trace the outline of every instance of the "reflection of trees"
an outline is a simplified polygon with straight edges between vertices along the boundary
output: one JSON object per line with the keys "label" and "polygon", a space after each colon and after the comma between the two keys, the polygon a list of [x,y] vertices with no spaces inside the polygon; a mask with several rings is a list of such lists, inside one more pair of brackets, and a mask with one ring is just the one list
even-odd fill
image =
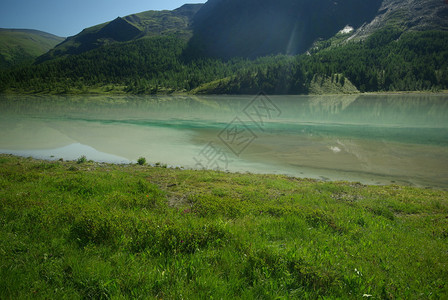
{"label": "reflection of trees", "polygon": [[95,115],[99,117],[104,116],[139,117],[156,113],[163,114],[171,114],[175,115],[179,112],[202,113],[209,113],[235,110],[235,107],[244,107],[250,99],[250,97],[230,97],[216,96],[212,97],[184,96],[130,96],[125,96],[47,96],[43,97],[37,96],[3,96],[0,100],[0,112],[11,114],[31,114],[40,116],[57,115]]}
{"label": "reflection of trees", "polygon": [[[383,138],[405,142],[422,143],[442,143],[448,131],[448,103],[445,96],[425,94],[407,94],[403,95],[373,95],[299,96],[268,96],[282,112],[282,116],[273,120],[271,127],[292,132],[303,130],[319,135],[363,137],[374,139]],[[146,126],[186,126],[192,124],[215,127],[228,122],[236,116],[241,116],[244,108],[255,96],[127,96],[103,96],[5,96],[0,99],[0,115],[15,116],[25,115],[44,120],[68,119],[95,122],[118,122]],[[306,126],[310,122],[314,126]]]}
{"label": "reflection of trees", "polygon": [[447,124],[446,117],[448,110],[448,105],[445,96],[429,95],[424,94],[420,95],[369,95],[361,96],[348,108],[343,112],[349,114],[354,121],[377,124],[388,124],[416,126],[420,125],[440,127],[438,126],[446,127]]}
{"label": "reflection of trees", "polygon": [[279,104],[285,113],[284,117],[292,121],[301,122],[325,122],[378,125],[407,126],[447,127],[448,123],[446,116],[448,113],[448,101],[446,101],[446,96],[421,94],[423,95],[411,95],[367,95],[335,96],[305,96],[293,98],[289,98],[285,101],[280,100]]}
{"label": "reflection of trees", "polygon": [[[252,100],[253,96],[116,96],[110,97],[106,96],[3,96],[0,100],[0,114],[21,114],[39,116],[43,117],[60,115],[72,117],[89,117],[102,119],[117,118],[157,118],[182,116],[189,114],[195,117],[229,113],[237,114],[242,112],[245,106]],[[282,118],[299,121],[328,121],[342,123],[417,125],[446,126],[446,117],[448,110],[448,103],[445,96],[425,94],[408,94],[404,95],[367,95],[303,96],[268,96],[282,111]]]}

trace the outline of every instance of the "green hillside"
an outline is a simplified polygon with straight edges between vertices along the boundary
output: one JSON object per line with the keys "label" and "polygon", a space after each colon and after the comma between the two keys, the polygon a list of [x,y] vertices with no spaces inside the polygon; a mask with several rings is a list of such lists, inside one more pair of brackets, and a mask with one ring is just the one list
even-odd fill
{"label": "green hillside", "polygon": [[34,30],[10,29],[0,29],[0,69],[3,69],[22,64],[23,63],[28,62],[45,53],[64,40],[63,38],[45,32]]}
{"label": "green hillside", "polygon": [[271,56],[259,58],[255,60],[237,59],[226,61],[214,58],[193,58],[185,57],[186,41],[173,37],[165,36],[147,37],[139,40],[108,45],[83,53],[0,74],[1,90],[8,92],[33,93],[110,93],[165,93],[180,92],[226,94],[252,94],[261,90],[271,94],[343,93],[385,91],[432,91],[448,89],[448,31],[407,32],[403,34],[393,29],[384,29],[372,35],[363,42],[351,42],[336,47],[321,45],[321,49],[310,54],[294,56]]}
{"label": "green hillside", "polygon": [[80,54],[104,46],[110,45],[119,42],[125,42],[135,40],[146,37],[159,36],[173,36],[182,40],[188,40],[192,34],[190,24],[194,15],[202,6],[202,4],[187,4],[179,8],[171,11],[148,11],[123,17],[119,17],[112,21],[84,29],[81,33],[69,38],[45,55],[39,58],[37,62],[42,62],[48,60],[75,54]]}

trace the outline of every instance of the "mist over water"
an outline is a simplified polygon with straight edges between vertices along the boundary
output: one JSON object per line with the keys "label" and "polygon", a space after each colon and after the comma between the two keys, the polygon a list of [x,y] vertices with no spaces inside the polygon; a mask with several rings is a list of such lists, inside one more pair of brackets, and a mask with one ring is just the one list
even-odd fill
{"label": "mist over water", "polygon": [[346,180],[377,184],[395,183],[399,184],[448,188],[448,99],[447,95],[414,94],[410,95],[312,96],[270,96],[261,102],[252,96],[112,96],[66,96],[62,97],[14,96],[0,96],[0,152],[49,159],[75,159],[83,155],[92,160],[119,163],[135,162],[142,155],[151,163],[161,162],[173,166],[183,166],[187,168],[197,168],[199,159],[210,158],[211,154],[221,153],[227,158],[219,164],[204,164],[208,168],[220,167],[231,171],[284,174],[328,180]]}

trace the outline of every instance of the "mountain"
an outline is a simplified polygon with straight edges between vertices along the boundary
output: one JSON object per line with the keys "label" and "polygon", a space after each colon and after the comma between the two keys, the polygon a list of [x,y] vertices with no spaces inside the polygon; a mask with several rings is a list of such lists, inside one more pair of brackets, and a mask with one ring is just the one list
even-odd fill
{"label": "mountain", "polygon": [[185,57],[211,57],[229,59],[235,57],[254,58],[269,55],[283,54],[294,55],[303,53],[312,48],[316,41],[326,40],[336,35],[344,28],[348,28],[352,34],[345,39],[364,39],[377,30],[390,26],[399,26],[400,30],[448,30],[448,5],[440,0],[266,0],[210,0],[204,4],[186,4],[179,8],[171,11],[149,11],[118,18],[112,21],[85,29],[80,33],[67,39],[49,52],[38,59],[38,63],[55,58],[82,53],[119,42],[133,41],[144,37],[159,36],[174,36],[184,41],[190,41],[185,53]]}
{"label": "mountain", "polygon": [[389,26],[399,26],[402,31],[411,30],[448,30],[448,2],[440,0],[288,0],[209,0],[194,18],[194,37],[190,43],[191,52],[198,52],[203,55],[228,59],[232,57],[238,56],[251,58],[275,54],[297,54],[304,53],[318,40],[325,40],[334,36],[341,30],[347,26],[350,30],[354,29],[354,37],[365,38],[376,31]]}
{"label": "mountain", "polygon": [[80,54],[100,47],[106,45],[110,45],[119,42],[125,42],[153,36],[173,36],[183,40],[191,38],[192,32],[190,24],[193,17],[203,4],[186,4],[179,8],[171,11],[148,11],[123,17],[118,17],[112,21],[84,29],[81,33],[68,38],[49,52],[38,59],[39,63],[53,58],[75,54]]}
{"label": "mountain", "polygon": [[0,69],[4,69],[27,62],[29,62],[51,49],[59,43],[63,41],[63,38],[44,32],[35,30],[25,29],[0,29]]}
{"label": "mountain", "polygon": [[384,0],[374,19],[370,22],[363,25],[351,36],[351,39],[356,38],[364,38],[376,31],[386,27],[397,27],[402,31],[420,31],[439,30],[448,31],[448,1],[436,0]]}
{"label": "mountain", "polygon": [[333,36],[348,24],[356,28],[374,19],[383,0],[244,0],[209,0],[194,18],[194,38],[191,42],[192,48],[204,55],[228,59],[237,56],[253,58],[273,54],[289,54],[293,55],[304,52],[319,38],[327,39]]}
{"label": "mountain", "polygon": [[274,0],[210,0],[204,5],[186,5],[173,11],[150,11],[121,18],[83,30],[80,34],[69,38],[36,61],[35,65],[0,73],[0,91],[20,93],[167,93],[178,92],[201,93],[253,94],[262,91],[273,94],[344,93],[387,91],[436,91],[448,89],[448,4],[441,0]]}

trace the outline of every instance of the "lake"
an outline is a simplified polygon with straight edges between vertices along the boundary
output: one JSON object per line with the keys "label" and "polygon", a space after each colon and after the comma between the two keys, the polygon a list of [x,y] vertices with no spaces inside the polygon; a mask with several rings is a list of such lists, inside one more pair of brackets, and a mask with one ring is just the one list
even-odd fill
{"label": "lake", "polygon": [[150,164],[161,163],[173,167],[218,169],[239,172],[270,173],[329,180],[346,180],[372,184],[398,184],[448,189],[448,94],[389,94],[384,95],[312,96],[60,96],[0,96],[0,152],[37,158],[74,160],[84,155],[89,159],[102,162],[125,163],[135,162],[140,157],[145,157]]}

